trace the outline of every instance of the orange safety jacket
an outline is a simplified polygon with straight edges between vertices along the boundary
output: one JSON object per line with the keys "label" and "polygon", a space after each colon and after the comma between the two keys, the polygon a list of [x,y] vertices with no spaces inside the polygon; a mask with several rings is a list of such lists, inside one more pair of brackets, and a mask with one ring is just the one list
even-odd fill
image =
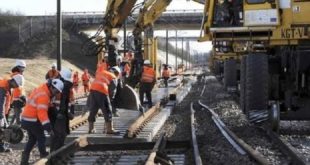
{"label": "orange safety jacket", "polygon": [[168,78],[172,75],[171,74],[169,69],[164,69],[162,72],[162,77],[167,78]]}
{"label": "orange safety jacket", "polygon": [[6,101],[2,103],[4,105],[0,105],[0,107],[2,110],[2,112],[5,111],[5,114],[8,114],[10,106],[11,101],[11,97],[9,85],[9,81],[8,83],[9,80],[5,79],[1,79],[0,82],[0,88],[3,88],[6,92],[5,91],[4,95],[0,96],[1,97],[0,99],[4,99]]}
{"label": "orange safety jacket", "polygon": [[91,87],[90,89],[93,90],[100,92],[108,96],[109,94],[108,85],[109,87],[110,82],[114,79],[116,79],[116,76],[112,73],[108,71],[104,70],[103,70],[100,72],[96,73],[95,80],[92,82]]}
{"label": "orange safety jacket", "polygon": [[100,72],[104,70],[108,70],[108,66],[107,62],[100,62],[97,64],[97,68],[96,73]]}
{"label": "orange safety jacket", "polygon": [[47,75],[47,79],[54,79],[59,77],[60,75],[59,71],[51,69],[51,70],[48,71]]}
{"label": "orange safety jacket", "polygon": [[88,85],[90,79],[90,75],[88,73],[84,72],[82,76],[83,85]]}
{"label": "orange safety jacket", "polygon": [[151,83],[154,82],[156,74],[155,76],[155,72],[153,68],[151,67],[145,66],[144,65],[142,74],[141,78],[141,82]]}
{"label": "orange safety jacket", "polygon": [[27,100],[26,106],[22,112],[21,117],[22,120],[30,122],[35,122],[40,121],[40,122],[43,126],[51,123],[48,117],[48,109],[50,105],[50,100],[51,94],[46,83],[42,85],[32,91]]}

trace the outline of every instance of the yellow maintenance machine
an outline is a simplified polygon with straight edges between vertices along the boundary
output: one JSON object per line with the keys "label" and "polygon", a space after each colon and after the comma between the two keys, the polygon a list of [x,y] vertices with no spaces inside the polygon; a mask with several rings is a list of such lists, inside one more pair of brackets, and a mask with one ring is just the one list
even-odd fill
{"label": "yellow maintenance machine", "polygon": [[129,82],[131,86],[135,86],[139,82],[143,67],[143,60],[150,60],[153,65],[154,69],[158,72],[157,55],[157,38],[154,38],[153,24],[161,15],[165,11],[167,6],[169,5],[172,0],[146,0],[143,6],[140,10],[139,15],[136,21],[134,30],[133,31],[135,51],[135,60],[132,62],[131,75]]}
{"label": "yellow maintenance machine", "polygon": [[203,41],[212,41],[214,48],[220,48],[230,46],[231,51],[242,56],[240,67],[240,100],[241,106],[250,121],[254,123],[260,123],[268,120],[273,129],[278,129],[280,120],[309,120],[310,118],[310,49],[310,1],[301,0],[209,0],[205,2],[204,21],[203,27],[204,35],[200,40]]}

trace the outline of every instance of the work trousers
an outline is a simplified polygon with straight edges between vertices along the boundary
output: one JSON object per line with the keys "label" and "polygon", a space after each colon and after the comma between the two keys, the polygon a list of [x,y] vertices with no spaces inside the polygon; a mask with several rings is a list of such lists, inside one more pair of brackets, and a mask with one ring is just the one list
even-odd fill
{"label": "work trousers", "polygon": [[50,146],[51,153],[53,151],[55,151],[63,146],[64,144],[65,139],[67,135],[67,129],[66,124],[68,119],[64,115],[64,118],[62,119],[56,119],[54,123],[52,125],[52,129],[54,133],[51,137]]}
{"label": "work trousers", "polygon": [[24,121],[22,120],[21,122],[22,128],[26,130],[28,135],[28,141],[25,146],[24,149],[24,153],[28,155],[30,155],[30,153],[36,143],[37,143],[38,148],[40,153],[40,157],[44,157],[48,155],[47,151],[46,153],[46,148],[45,144],[46,138],[45,136],[43,127],[40,122],[32,122]]}
{"label": "work trousers", "polygon": [[144,99],[144,95],[145,93],[148,101],[149,108],[150,107],[152,106],[152,97],[151,92],[153,87],[153,83],[151,83],[141,82],[140,85],[139,93],[140,101],[143,105]]}
{"label": "work trousers", "polygon": [[14,106],[13,111],[14,109],[14,114],[12,118],[10,123],[11,125],[15,123],[14,122],[18,125],[20,125],[20,115],[22,111],[22,108],[20,107]]}
{"label": "work trousers", "polygon": [[166,87],[168,87],[168,81],[169,77],[165,77],[163,78],[165,86]]}
{"label": "work trousers", "polygon": [[105,121],[107,122],[111,122],[112,120],[112,109],[110,100],[108,96],[100,92],[94,90],[90,90],[90,93],[87,100],[87,106],[89,107],[90,113],[88,119],[89,122],[95,122],[95,118],[97,114],[100,108],[104,116]]}

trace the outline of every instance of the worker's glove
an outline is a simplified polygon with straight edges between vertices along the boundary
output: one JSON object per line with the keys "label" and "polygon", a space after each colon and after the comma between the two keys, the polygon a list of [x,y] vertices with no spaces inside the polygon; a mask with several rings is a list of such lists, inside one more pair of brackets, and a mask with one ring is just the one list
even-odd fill
{"label": "worker's glove", "polygon": [[49,122],[48,124],[44,124],[43,127],[43,129],[50,133],[52,129],[51,128],[51,124]]}

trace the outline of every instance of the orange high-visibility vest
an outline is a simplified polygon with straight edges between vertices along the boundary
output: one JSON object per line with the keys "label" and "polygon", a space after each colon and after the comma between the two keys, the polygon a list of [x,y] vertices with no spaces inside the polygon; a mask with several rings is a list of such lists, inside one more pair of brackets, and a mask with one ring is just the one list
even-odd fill
{"label": "orange high-visibility vest", "polygon": [[83,85],[87,85],[88,84],[90,79],[90,75],[88,73],[84,72],[82,76]]}
{"label": "orange high-visibility vest", "polygon": [[107,62],[99,62],[97,66],[96,74],[98,72],[100,72],[104,70],[108,70],[108,66]]}
{"label": "orange high-visibility vest", "polygon": [[103,71],[96,73],[95,80],[92,82],[91,87],[90,89],[93,90],[100,92],[106,95],[109,95],[108,86],[113,79],[116,79],[115,75],[112,73],[108,71],[104,70]]}
{"label": "orange high-visibility vest", "polygon": [[4,97],[5,97],[5,101],[4,105],[0,105],[0,106],[4,108],[3,111],[6,113],[4,114],[8,114],[10,106],[11,100],[11,96],[9,90],[10,92],[9,83],[8,81],[10,80],[5,79],[1,79],[0,82],[0,88],[1,88],[5,89],[6,93]]}
{"label": "orange high-visibility vest", "polygon": [[22,120],[30,122],[34,122],[41,121],[39,122],[43,125],[51,123],[48,117],[48,110],[50,103],[50,99],[51,95],[49,90],[47,84],[44,84],[40,86],[32,91],[27,100],[26,106],[22,112],[21,116]]}
{"label": "orange high-visibility vest", "polygon": [[48,78],[50,79],[54,79],[59,77],[60,75],[59,71],[55,70],[52,70],[52,69],[48,71]]}
{"label": "orange high-visibility vest", "polygon": [[169,69],[164,69],[162,73],[162,77],[163,77],[167,78],[171,76],[170,71]]}
{"label": "orange high-visibility vest", "polygon": [[144,66],[143,69],[141,80],[141,82],[145,82],[150,83],[154,82],[156,74],[155,76],[155,72],[153,68],[151,67]]}

